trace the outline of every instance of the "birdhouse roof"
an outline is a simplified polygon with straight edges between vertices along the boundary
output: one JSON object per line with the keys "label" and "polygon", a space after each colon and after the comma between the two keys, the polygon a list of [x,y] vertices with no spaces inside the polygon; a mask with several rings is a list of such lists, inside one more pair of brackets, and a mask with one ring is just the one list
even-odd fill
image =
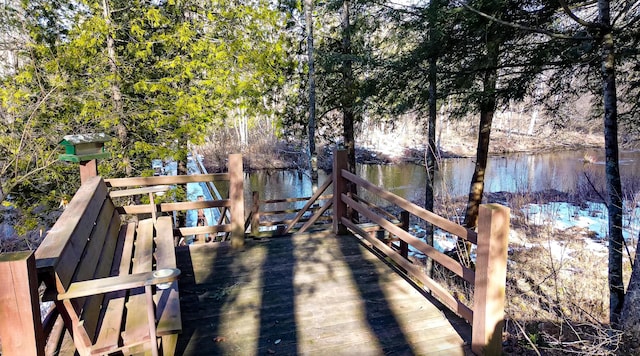
{"label": "birdhouse roof", "polygon": [[63,139],[59,144],[64,144],[66,143],[74,145],[86,143],[102,143],[110,141],[112,137],[110,137],[104,133],[92,133],[88,134],[68,135],[63,137]]}

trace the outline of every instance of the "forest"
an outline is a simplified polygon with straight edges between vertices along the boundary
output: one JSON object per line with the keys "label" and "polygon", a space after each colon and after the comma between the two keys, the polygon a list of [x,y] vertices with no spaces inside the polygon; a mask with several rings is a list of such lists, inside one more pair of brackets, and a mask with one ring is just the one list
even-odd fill
{"label": "forest", "polygon": [[[41,231],[51,225],[61,205],[77,188],[80,182],[70,178],[78,168],[58,162],[59,143],[64,135],[103,132],[113,138],[106,145],[113,158],[100,163],[100,174],[113,177],[153,174],[152,159],[184,161],[194,147],[212,147],[219,158],[233,151],[252,156],[268,146],[274,157],[292,152],[302,160],[295,166],[315,176],[325,148],[338,145],[347,149],[351,171],[356,167],[356,148],[386,140],[402,141],[404,148],[420,150],[428,177],[433,177],[442,153],[442,142],[466,141],[476,161],[464,217],[464,226],[475,228],[478,206],[483,199],[484,175],[493,138],[508,130],[531,143],[520,149],[504,145],[500,151],[549,149],[586,143],[584,138],[596,136],[606,155],[606,201],[608,222],[608,268],[609,318],[605,327],[628,332],[628,342],[603,347],[612,352],[640,350],[640,267],[634,266],[628,287],[623,269],[623,199],[618,150],[637,147],[640,139],[640,1],[507,0],[324,0],[131,0],[4,0],[0,6],[0,195],[4,215],[9,209],[19,211],[16,232]],[[433,181],[425,181],[425,209],[434,210]],[[433,232],[425,237],[433,245]]]}

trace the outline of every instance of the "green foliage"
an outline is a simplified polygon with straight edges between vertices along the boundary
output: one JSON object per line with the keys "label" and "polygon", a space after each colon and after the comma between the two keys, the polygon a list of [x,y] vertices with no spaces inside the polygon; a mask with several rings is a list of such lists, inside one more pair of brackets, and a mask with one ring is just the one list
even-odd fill
{"label": "green foliage", "polygon": [[200,144],[211,129],[223,125],[232,108],[241,106],[245,115],[254,119],[274,113],[274,95],[284,83],[283,73],[289,65],[284,34],[281,30],[286,24],[286,17],[271,7],[269,1],[168,1],[152,2],[112,0],[107,2],[86,0],[79,3],[65,0],[22,2],[21,19],[12,23],[16,26],[24,24],[25,51],[21,54],[21,66],[17,72],[4,75],[0,92],[0,134],[0,163],[3,201],[6,194],[29,218],[57,207],[63,195],[70,195],[79,184],[76,167],[56,162],[60,148],[56,145],[64,135],[103,131],[114,139],[106,145],[113,159],[100,162],[100,173],[109,176],[148,174],[151,158],[186,159],[188,144]]}

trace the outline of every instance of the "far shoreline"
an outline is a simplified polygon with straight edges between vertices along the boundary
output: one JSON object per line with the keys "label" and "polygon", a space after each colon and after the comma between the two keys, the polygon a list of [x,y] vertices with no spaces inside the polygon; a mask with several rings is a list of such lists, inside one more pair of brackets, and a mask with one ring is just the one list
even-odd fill
{"label": "far shoreline", "polygon": [[[604,140],[595,134],[563,134],[561,138],[554,137],[544,138],[498,131],[493,133],[489,153],[491,157],[519,154],[538,154],[595,149],[604,149]],[[244,154],[245,171],[249,172],[265,170],[308,170],[308,160],[306,150],[297,145],[282,142],[274,145],[270,150],[250,148],[246,149]],[[376,165],[388,165],[409,163],[424,166],[426,151],[425,145],[417,145],[413,147],[402,147],[391,143],[387,145],[381,143],[378,147],[356,144],[356,162],[361,164]],[[437,159],[466,158],[472,158],[476,156],[476,150],[475,143],[467,139],[459,138],[440,143]],[[217,151],[211,148],[205,147],[200,149],[204,157],[204,164],[209,172],[221,172],[225,170],[225,163],[226,153]],[[334,145],[326,145],[318,147],[318,168],[328,172],[332,169],[332,152]],[[632,150],[635,147],[621,147],[621,151]]]}

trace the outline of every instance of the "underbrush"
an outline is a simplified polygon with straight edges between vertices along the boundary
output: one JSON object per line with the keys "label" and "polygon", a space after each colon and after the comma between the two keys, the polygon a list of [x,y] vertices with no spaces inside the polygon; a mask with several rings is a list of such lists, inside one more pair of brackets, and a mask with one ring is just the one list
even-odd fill
{"label": "underbrush", "polygon": [[308,167],[306,149],[298,142],[288,142],[277,137],[270,130],[252,130],[247,144],[243,144],[234,138],[234,130],[225,130],[217,131],[209,136],[204,144],[197,148],[199,153],[203,154],[206,168],[210,173],[226,171],[226,163],[229,154],[242,153],[245,170],[249,171],[261,169],[267,170],[288,169],[295,169],[304,170]]}
{"label": "underbrush", "polygon": [[[519,242],[511,243],[507,275],[506,304],[505,310],[508,320],[505,338],[505,353],[519,354],[524,349],[555,355],[571,353],[586,355],[616,354],[622,335],[608,326],[609,311],[607,274],[608,256],[605,249],[594,248],[587,233],[583,231],[569,230],[560,231],[544,226],[530,230],[525,243]],[[631,268],[626,259],[625,267],[626,285]]]}
{"label": "underbrush", "polygon": [[[556,201],[580,203],[580,197],[553,192],[537,194],[488,194],[488,202],[497,202],[511,207],[511,231],[509,239],[505,311],[506,319],[503,337],[503,352],[507,355],[605,355],[628,354],[623,350],[622,333],[609,326],[608,255],[606,240],[597,238],[595,233],[585,228],[574,227],[560,230],[550,221],[540,224],[532,224],[524,208],[533,203],[540,204]],[[470,306],[473,302],[473,290],[462,279],[436,264],[433,270],[434,279],[450,291],[457,299]],[[465,199],[441,199],[437,204],[435,210],[450,219],[460,221],[464,215]],[[624,254],[625,287],[631,274],[631,260],[635,253],[636,242],[633,238],[627,241],[627,250]],[[414,258],[414,262],[425,263],[424,259]]]}
{"label": "underbrush", "polygon": [[[622,333],[609,327],[608,316],[607,254],[585,248],[584,236],[576,236],[568,232],[558,232],[552,236],[542,228],[536,230],[537,236],[527,241],[528,248],[517,243],[510,243],[507,273],[505,310],[506,317],[503,338],[503,354],[508,355],[564,355],[568,354],[591,355],[616,355],[621,347]],[[473,289],[456,275],[436,264],[433,271],[433,279],[450,291],[454,297],[469,306],[473,306]],[[557,259],[556,246],[551,246],[557,237],[562,241],[563,254]],[[625,275],[629,277],[631,268],[627,260],[625,264]],[[424,259],[414,259],[414,263],[424,263]],[[516,234],[521,234],[520,229],[515,229]]]}

